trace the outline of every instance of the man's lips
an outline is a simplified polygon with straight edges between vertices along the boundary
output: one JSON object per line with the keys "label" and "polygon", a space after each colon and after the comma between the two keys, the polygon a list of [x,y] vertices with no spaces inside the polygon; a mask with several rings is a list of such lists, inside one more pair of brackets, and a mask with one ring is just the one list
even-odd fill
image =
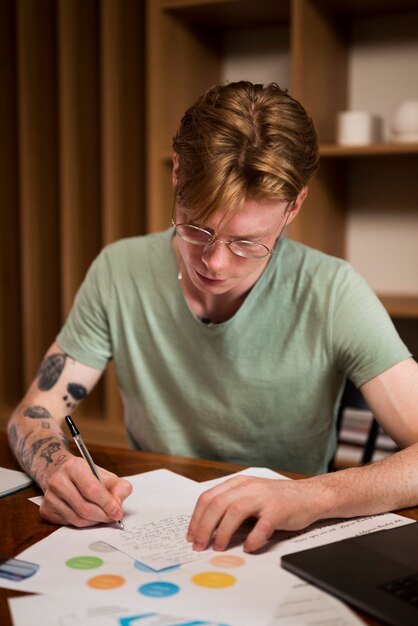
{"label": "man's lips", "polygon": [[219,285],[225,282],[226,279],[216,279],[208,277],[195,270],[196,273],[200,280],[206,284]]}

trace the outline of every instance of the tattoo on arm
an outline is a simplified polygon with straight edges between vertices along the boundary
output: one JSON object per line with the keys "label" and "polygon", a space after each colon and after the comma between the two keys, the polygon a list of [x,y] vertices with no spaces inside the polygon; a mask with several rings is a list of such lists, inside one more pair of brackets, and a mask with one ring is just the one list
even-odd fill
{"label": "tattoo on arm", "polygon": [[26,409],[23,414],[26,417],[28,417],[32,419],[46,419],[51,418],[51,415],[47,409],[41,406],[31,406]]}
{"label": "tattoo on arm", "polygon": [[9,442],[11,449],[15,451],[17,448],[18,436],[17,429],[15,424],[12,424],[12,425],[9,430],[8,433]]}
{"label": "tattoo on arm", "polygon": [[47,466],[53,461],[52,456],[54,453],[61,449],[61,444],[58,442],[51,442],[42,451],[40,455],[41,457],[45,459]]}
{"label": "tattoo on arm", "polygon": [[37,440],[24,450],[21,459],[22,466],[26,472],[30,474],[32,471],[32,467],[34,458],[41,447],[45,444],[53,439],[51,435],[50,437],[39,439]]}
{"label": "tattoo on arm", "polygon": [[61,454],[56,460],[54,463],[54,467],[59,467],[69,459],[63,454]]}
{"label": "tattoo on arm", "polygon": [[37,374],[38,378],[38,388],[42,391],[48,391],[56,384],[64,368],[67,355],[58,353],[56,354],[52,354],[45,358],[40,367]]}
{"label": "tattoo on arm", "polygon": [[67,394],[63,396],[63,399],[66,404],[66,408],[74,409],[80,401],[86,397],[87,393],[87,389],[83,385],[76,383],[69,383],[67,386]]}

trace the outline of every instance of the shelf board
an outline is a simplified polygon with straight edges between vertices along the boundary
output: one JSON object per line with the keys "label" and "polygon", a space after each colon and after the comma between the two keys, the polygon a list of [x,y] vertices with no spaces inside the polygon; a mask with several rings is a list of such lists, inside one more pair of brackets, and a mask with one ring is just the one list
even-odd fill
{"label": "shelf board", "polygon": [[392,317],[414,318],[418,318],[418,296],[405,296],[387,295],[381,294],[379,297],[384,306]]}
{"label": "shelf board", "polygon": [[336,3],[335,0],[315,0],[322,9],[346,17],[365,17],[396,14],[414,11],[418,10],[418,0],[396,0],[396,3],[392,0],[340,0]]}
{"label": "shelf board", "polygon": [[418,155],[418,142],[389,142],[364,145],[349,146],[345,146],[334,144],[320,144],[320,153],[321,157],[338,157],[345,158],[349,157],[403,155],[414,154]]}
{"label": "shelf board", "polygon": [[235,29],[249,27],[267,27],[290,22],[290,2],[277,2],[277,0],[258,0],[258,2],[248,2],[248,0],[207,0],[203,1],[189,0],[162,0],[161,5],[162,9],[196,26],[201,26],[206,29],[213,28]]}

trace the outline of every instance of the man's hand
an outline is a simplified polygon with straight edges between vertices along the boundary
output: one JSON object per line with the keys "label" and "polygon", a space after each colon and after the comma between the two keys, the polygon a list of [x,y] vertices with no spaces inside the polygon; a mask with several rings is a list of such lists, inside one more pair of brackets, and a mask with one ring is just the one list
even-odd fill
{"label": "man's hand", "polygon": [[67,461],[51,475],[44,493],[44,499],[40,509],[40,515],[52,523],[83,527],[120,520],[123,516],[122,503],[132,491],[132,487],[129,482],[102,468],[98,468],[103,484],[94,476],[84,459],[70,455]]}
{"label": "man's hand", "polygon": [[259,518],[244,542],[244,549],[249,552],[255,551],[263,546],[277,529],[286,530],[299,530],[306,527],[318,518],[317,513],[320,509],[319,505],[315,510],[315,482],[312,486],[312,479],[294,481],[269,479],[244,476],[236,476],[203,493],[198,500],[189,527],[187,538],[196,550],[205,550],[214,535],[213,550],[226,550],[233,535],[244,521],[251,517]]}

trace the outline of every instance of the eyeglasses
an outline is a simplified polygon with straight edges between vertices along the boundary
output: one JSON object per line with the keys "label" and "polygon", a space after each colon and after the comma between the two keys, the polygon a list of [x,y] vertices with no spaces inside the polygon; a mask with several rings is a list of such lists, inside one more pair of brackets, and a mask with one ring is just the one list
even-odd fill
{"label": "eyeglasses", "polygon": [[175,230],[177,235],[186,242],[196,245],[203,246],[211,245],[217,242],[223,243],[227,245],[231,252],[238,256],[246,258],[262,258],[267,256],[273,254],[275,248],[270,249],[265,244],[244,240],[223,240],[218,238],[214,232],[192,225],[182,223],[178,224],[172,219],[171,225]]}

